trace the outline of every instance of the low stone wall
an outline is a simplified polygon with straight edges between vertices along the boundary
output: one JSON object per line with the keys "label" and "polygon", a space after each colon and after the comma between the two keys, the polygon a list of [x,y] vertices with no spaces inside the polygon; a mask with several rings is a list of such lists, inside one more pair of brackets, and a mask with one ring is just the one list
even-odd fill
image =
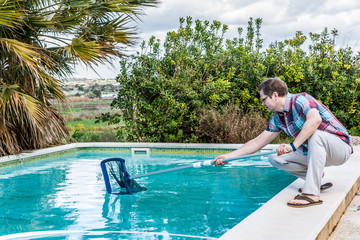
{"label": "low stone wall", "polygon": [[355,146],[356,145],[360,145],[360,137],[358,136],[351,136],[352,140],[352,144]]}

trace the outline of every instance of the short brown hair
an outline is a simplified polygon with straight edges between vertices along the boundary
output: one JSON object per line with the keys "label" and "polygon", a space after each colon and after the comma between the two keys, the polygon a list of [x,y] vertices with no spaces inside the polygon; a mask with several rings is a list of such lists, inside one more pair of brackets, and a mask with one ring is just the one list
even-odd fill
{"label": "short brown hair", "polygon": [[259,92],[262,90],[264,94],[271,97],[273,93],[273,92],[277,92],[280,97],[283,97],[287,95],[288,91],[288,89],[286,83],[279,78],[277,77],[275,78],[270,78],[264,81],[258,86],[258,90]]}

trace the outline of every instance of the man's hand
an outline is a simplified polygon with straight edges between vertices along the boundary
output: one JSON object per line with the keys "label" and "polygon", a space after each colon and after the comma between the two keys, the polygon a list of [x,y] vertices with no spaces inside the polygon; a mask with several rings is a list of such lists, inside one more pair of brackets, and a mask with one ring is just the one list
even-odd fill
{"label": "man's hand", "polygon": [[277,155],[280,156],[284,154],[290,153],[294,151],[293,150],[290,144],[282,144],[276,149],[277,151]]}
{"label": "man's hand", "polygon": [[220,165],[224,165],[228,163],[229,162],[223,161],[226,159],[224,155],[219,155],[221,156],[216,157],[214,161],[213,162],[215,166]]}

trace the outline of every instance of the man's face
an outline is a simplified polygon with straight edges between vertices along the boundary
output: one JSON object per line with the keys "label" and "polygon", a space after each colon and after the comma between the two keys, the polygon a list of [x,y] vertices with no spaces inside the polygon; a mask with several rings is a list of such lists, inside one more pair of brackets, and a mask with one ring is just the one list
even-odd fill
{"label": "man's face", "polygon": [[262,90],[261,90],[259,94],[260,94],[261,102],[262,100],[262,105],[266,107],[269,112],[275,112],[275,102],[273,98],[274,93],[273,92],[272,96],[265,95]]}

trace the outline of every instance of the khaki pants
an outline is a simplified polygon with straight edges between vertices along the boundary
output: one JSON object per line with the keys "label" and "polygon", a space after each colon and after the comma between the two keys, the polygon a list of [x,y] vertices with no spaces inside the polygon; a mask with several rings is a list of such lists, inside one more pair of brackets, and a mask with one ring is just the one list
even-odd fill
{"label": "khaki pants", "polygon": [[314,134],[308,139],[308,154],[304,155],[302,146],[298,148],[296,152],[293,152],[279,156],[276,154],[269,155],[269,161],[273,166],[286,171],[296,176],[305,180],[302,192],[308,194],[320,195],[320,189],[322,176],[325,166],[337,166],[346,162],[350,157],[352,150],[349,145],[333,134],[318,130],[316,130]]}

